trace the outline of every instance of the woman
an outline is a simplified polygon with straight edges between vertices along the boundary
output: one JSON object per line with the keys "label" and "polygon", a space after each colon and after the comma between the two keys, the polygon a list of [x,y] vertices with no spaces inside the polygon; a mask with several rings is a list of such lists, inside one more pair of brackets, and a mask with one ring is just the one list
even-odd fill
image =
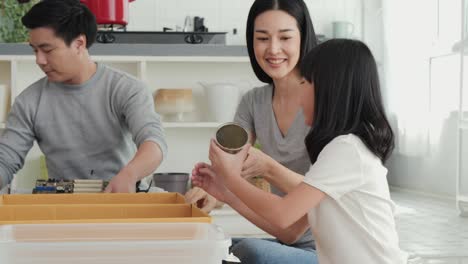
{"label": "woman", "polygon": [[[301,87],[305,85],[299,67],[303,57],[316,45],[316,37],[306,4],[301,0],[257,0],[253,3],[248,16],[246,34],[248,52],[253,70],[260,81],[267,83],[266,86],[254,88],[244,95],[238,107],[234,120],[251,132],[252,143],[257,141],[261,146],[261,151],[251,148],[242,170],[242,176],[247,179],[252,177],[261,175],[272,184],[272,192],[279,194],[285,193],[300,183],[300,179],[285,177],[280,171],[287,169],[291,170],[303,176],[310,167],[310,161],[303,142],[311,127],[304,123],[304,117],[301,107]],[[297,263],[311,263],[307,260],[315,257],[315,246],[311,235],[308,231],[302,238],[289,245],[285,245],[285,241],[254,239],[234,239],[232,252],[241,259],[242,263],[283,263],[287,261]],[[195,202],[205,195],[205,191],[195,188],[185,196],[189,202]],[[215,203],[213,198],[209,197],[204,200],[203,210],[207,211],[211,210]],[[290,255],[296,255],[298,258],[290,259]]]}
{"label": "woman", "polygon": [[312,165],[301,183],[283,197],[264,192],[252,186],[241,177],[243,163],[249,148],[247,147],[235,155],[224,153],[212,140],[210,148],[210,159],[213,165],[197,164],[193,172],[192,182],[233,207],[239,207],[240,203],[246,206],[267,221],[273,230],[280,235],[299,236],[309,224],[317,242],[317,251],[320,264],[342,263],[363,263],[398,264],[407,262],[407,255],[399,249],[394,217],[394,205],[390,198],[389,190],[386,178],[387,170],[383,165],[393,150],[394,144],[394,137],[383,108],[376,63],[368,47],[360,41],[337,39],[324,42],[306,56],[301,70],[311,87],[304,88],[302,105],[306,123],[313,126],[305,141]]}

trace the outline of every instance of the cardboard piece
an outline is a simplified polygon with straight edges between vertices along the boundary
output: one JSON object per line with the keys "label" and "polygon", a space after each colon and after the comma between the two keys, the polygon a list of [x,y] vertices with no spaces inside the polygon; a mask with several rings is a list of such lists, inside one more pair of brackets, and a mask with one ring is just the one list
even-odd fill
{"label": "cardboard piece", "polygon": [[0,205],[25,205],[48,204],[129,204],[185,204],[185,199],[180,193],[91,193],[87,193],[85,194],[25,194],[3,195],[0,196]]}
{"label": "cardboard piece", "polygon": [[186,204],[185,198],[180,193],[121,193],[117,194],[107,193],[99,193],[97,194],[40,194],[6,195],[0,196],[0,225],[13,224],[37,224],[60,223],[134,223],[177,222],[198,222],[211,223],[211,217],[192,204]]}
{"label": "cardboard piece", "polygon": [[174,223],[181,222],[198,222],[211,223],[211,217],[193,205],[187,204],[164,204],[154,205],[136,204],[132,205],[126,204],[82,204],[62,205],[8,205],[0,206],[0,225],[11,224],[45,224],[68,223],[143,223],[170,222]]}

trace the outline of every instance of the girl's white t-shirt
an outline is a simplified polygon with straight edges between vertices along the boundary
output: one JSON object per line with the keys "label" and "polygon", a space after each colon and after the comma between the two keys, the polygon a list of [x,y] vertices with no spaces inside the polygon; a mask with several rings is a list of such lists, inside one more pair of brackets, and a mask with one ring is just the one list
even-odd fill
{"label": "girl's white t-shirt", "polygon": [[380,159],[372,153],[358,137],[352,134],[337,137],[325,146],[305,177],[304,182],[324,192],[326,196],[317,207],[313,208],[307,215],[316,241],[319,264],[353,263],[366,264],[398,264],[407,262],[407,254],[400,250],[398,236],[395,225],[394,215],[395,205],[391,200],[386,176],[387,172]]}

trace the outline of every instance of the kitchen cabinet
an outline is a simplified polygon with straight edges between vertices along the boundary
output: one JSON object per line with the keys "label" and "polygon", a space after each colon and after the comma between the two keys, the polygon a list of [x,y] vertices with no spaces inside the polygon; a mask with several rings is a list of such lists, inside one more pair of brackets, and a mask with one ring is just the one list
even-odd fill
{"label": "kitchen cabinet", "polygon": [[[152,93],[159,89],[192,88],[195,108],[194,112],[187,115],[187,122],[163,122],[169,148],[168,157],[157,171],[162,172],[190,172],[196,162],[203,161],[208,161],[208,150],[209,142],[220,123],[211,119],[205,96],[204,90],[198,82],[227,82],[235,84],[241,93],[255,86],[262,85],[257,80],[251,68],[245,47],[237,46],[211,46],[199,47],[184,45],[149,45],[99,44],[92,47],[90,51],[94,60],[105,64],[130,74],[145,82]],[[0,44],[0,84],[6,84],[11,101],[32,83],[45,76],[35,63],[35,58],[27,45],[21,44]],[[26,165],[18,174],[18,185],[25,189],[32,187],[39,173],[39,159],[42,154],[36,145],[28,155]],[[0,124],[0,128],[5,124]]]}

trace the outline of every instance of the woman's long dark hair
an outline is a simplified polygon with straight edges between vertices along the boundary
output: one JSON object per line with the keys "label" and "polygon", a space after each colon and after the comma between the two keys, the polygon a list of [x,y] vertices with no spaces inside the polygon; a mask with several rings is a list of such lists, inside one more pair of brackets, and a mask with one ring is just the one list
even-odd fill
{"label": "woman's long dark hair", "polygon": [[310,82],[314,83],[315,89],[315,107],[313,127],[305,139],[306,146],[312,163],[316,161],[319,154],[326,145],[337,136],[351,134],[358,136],[370,150],[385,163],[394,148],[394,136],[384,110],[381,93],[376,62],[370,50],[364,43],[355,40],[333,39],[321,44],[305,56],[301,69],[302,75]]}
{"label": "woman's long dark hair", "polygon": [[299,66],[303,58],[310,50],[316,46],[317,41],[311,18],[310,17],[307,7],[303,0],[255,0],[249,11],[247,22],[246,31],[247,48],[250,59],[251,65],[258,79],[263,82],[271,84],[273,82],[272,78],[265,73],[256,60],[253,45],[255,19],[261,14],[267,11],[274,10],[280,10],[287,13],[296,19],[301,36],[301,50],[298,64]]}

